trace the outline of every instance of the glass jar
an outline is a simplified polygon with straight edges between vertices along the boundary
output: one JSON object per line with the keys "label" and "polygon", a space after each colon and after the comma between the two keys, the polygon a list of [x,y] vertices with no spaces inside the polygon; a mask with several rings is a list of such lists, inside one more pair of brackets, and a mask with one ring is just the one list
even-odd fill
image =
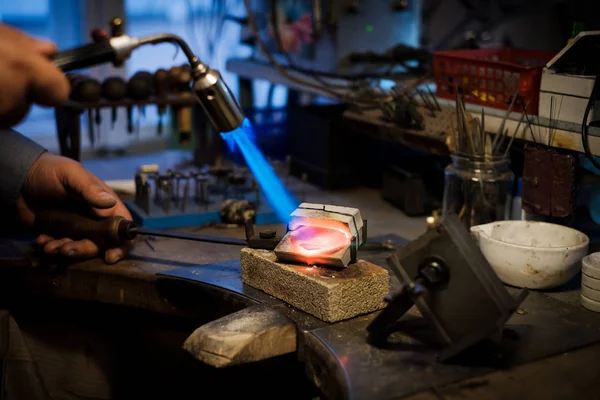
{"label": "glass jar", "polygon": [[501,220],[507,220],[510,216],[514,175],[510,167],[510,160],[504,157],[477,157],[454,154],[452,158],[452,163],[446,167],[442,214],[442,218],[450,213],[457,214],[467,229],[473,226]]}

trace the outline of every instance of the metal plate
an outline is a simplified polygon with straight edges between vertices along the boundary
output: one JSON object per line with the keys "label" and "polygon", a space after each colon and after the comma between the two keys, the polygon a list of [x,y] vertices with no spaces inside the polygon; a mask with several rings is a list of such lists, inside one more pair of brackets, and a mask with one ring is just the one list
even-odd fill
{"label": "metal plate", "polygon": [[[324,383],[323,391],[329,396],[341,395],[345,398],[366,399],[380,399],[398,398],[464,379],[479,376],[495,370],[514,366],[564,352],[600,341],[600,315],[550,298],[540,293],[535,292],[529,294],[521,306],[522,314],[514,314],[505,325],[504,338],[497,344],[486,342],[469,349],[449,365],[435,362],[436,351],[423,342],[417,342],[405,333],[396,333],[391,336],[394,343],[393,348],[379,349],[367,344],[366,326],[374,319],[371,315],[313,330],[311,337],[307,338],[307,357],[320,359],[321,368],[328,368],[320,374],[335,378],[334,382]],[[414,331],[430,329],[424,320],[413,316],[407,318],[406,323]]]}
{"label": "metal plate", "polygon": [[[505,326],[505,336],[499,344],[483,343],[474,347],[449,364],[435,363],[436,349],[426,346],[427,336],[418,335],[423,340],[419,343],[405,331],[392,334],[393,348],[381,349],[368,344],[366,328],[372,321],[376,313],[333,324],[324,323],[286,304],[242,283],[239,260],[224,263],[182,268],[159,274],[159,280],[184,280],[217,290],[223,295],[244,299],[247,305],[268,302],[296,322],[300,331],[299,356],[305,364],[310,377],[319,384],[328,398],[371,399],[397,398],[464,379],[479,376],[498,369],[514,366],[564,352],[600,341],[600,315],[585,309],[578,305],[570,305],[537,292],[530,293],[517,312],[510,318]],[[424,320],[418,317],[413,308],[406,318],[411,331],[431,332],[431,340],[435,339],[434,333]],[[391,251],[360,251],[359,257],[387,268],[385,261]],[[373,242],[390,240],[394,244],[403,245],[406,241],[393,235],[382,238],[373,238]],[[397,289],[399,284],[396,278],[390,274],[391,289]],[[508,287],[509,294],[515,295],[517,290]]]}

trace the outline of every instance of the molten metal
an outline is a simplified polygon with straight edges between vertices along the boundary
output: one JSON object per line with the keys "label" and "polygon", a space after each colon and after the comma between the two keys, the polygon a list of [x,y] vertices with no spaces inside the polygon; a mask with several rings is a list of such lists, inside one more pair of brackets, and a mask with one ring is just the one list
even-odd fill
{"label": "molten metal", "polygon": [[344,268],[348,266],[350,262],[356,262],[356,249],[366,241],[366,230],[358,209],[321,204],[303,203],[291,215],[288,224],[288,231],[274,250],[279,262],[287,262]]}
{"label": "molten metal", "polygon": [[289,233],[290,241],[292,246],[292,250],[300,255],[304,256],[309,264],[311,259],[317,257],[330,255],[343,249],[347,248],[350,244],[351,239],[349,233],[338,229],[318,226],[303,226]]}

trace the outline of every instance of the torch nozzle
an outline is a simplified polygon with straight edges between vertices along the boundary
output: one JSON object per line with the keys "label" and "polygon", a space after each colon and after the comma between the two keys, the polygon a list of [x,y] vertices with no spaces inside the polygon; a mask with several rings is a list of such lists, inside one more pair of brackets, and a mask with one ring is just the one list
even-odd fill
{"label": "torch nozzle", "polygon": [[245,118],[243,111],[235,98],[218,71],[210,68],[196,57],[186,42],[180,36],[169,34],[156,34],[139,39],[139,46],[146,44],[173,43],[179,46],[186,56],[190,64],[192,70],[193,84],[193,90],[197,97],[199,102],[203,108],[216,131],[224,133],[234,130],[241,126]]}

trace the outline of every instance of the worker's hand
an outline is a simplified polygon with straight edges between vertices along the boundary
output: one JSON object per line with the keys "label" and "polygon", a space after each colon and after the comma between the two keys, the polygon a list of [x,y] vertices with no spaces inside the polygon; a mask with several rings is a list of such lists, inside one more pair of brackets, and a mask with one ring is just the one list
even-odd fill
{"label": "worker's hand", "polygon": [[28,113],[31,103],[35,103],[45,106],[55,106],[67,100],[70,90],[70,86],[66,77],[50,60],[50,56],[56,52],[56,46],[51,42],[35,39],[17,30],[6,25],[0,24],[0,128],[9,128],[20,122]]}
{"label": "worker's hand", "polygon": [[[46,209],[56,208],[85,213],[106,217],[118,215],[132,220],[131,215],[125,206],[115,193],[105,184],[76,161],[46,152],[41,155],[33,165],[24,184],[17,202],[17,210],[20,218],[28,226],[32,226],[37,212]],[[98,246],[89,239],[74,241],[69,238],[55,238],[45,235],[40,235],[37,239],[37,244],[43,246],[45,254],[60,254],[72,258],[90,258],[96,256],[100,250]],[[122,259],[131,247],[133,242],[126,242],[121,247],[106,249],[105,258],[106,263],[113,264]]]}

